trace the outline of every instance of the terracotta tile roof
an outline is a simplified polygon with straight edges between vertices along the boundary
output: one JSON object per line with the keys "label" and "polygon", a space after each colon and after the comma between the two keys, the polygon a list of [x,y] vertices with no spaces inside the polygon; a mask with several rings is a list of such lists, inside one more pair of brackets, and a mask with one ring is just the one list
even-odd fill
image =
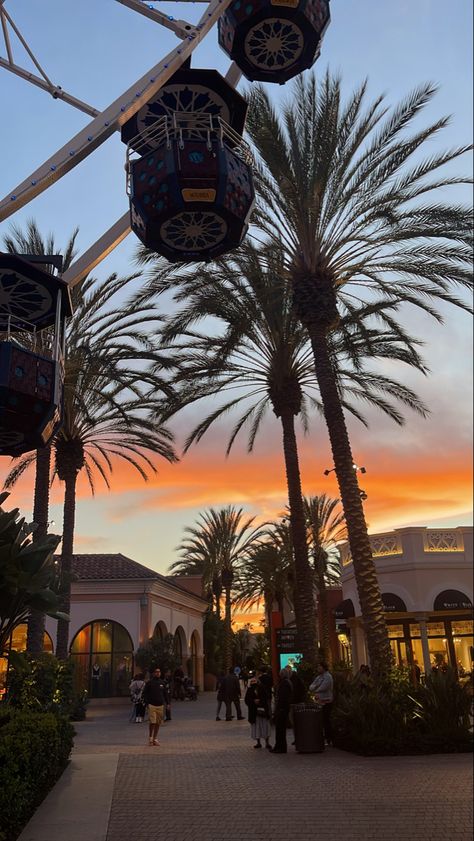
{"label": "terracotta tile roof", "polygon": [[123,555],[119,554],[81,554],[73,555],[73,569],[76,580],[108,580],[131,579],[162,579],[166,577]]}

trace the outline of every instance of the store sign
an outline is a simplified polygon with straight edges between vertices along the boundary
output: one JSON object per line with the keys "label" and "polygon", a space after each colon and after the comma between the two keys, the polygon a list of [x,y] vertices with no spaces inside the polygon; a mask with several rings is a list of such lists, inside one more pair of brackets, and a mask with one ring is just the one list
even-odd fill
{"label": "store sign", "polygon": [[459,591],[453,590],[445,590],[437,596],[434,602],[434,611],[451,610],[472,610],[473,606],[471,600],[466,595]]}
{"label": "store sign", "polygon": [[297,652],[301,649],[298,640],[296,628],[282,628],[276,630],[276,643],[277,651],[290,653]]}

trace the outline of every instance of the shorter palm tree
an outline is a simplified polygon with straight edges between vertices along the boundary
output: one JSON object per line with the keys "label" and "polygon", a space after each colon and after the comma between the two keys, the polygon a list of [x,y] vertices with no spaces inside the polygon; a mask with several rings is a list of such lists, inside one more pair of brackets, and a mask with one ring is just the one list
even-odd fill
{"label": "shorter palm tree", "polygon": [[189,536],[181,545],[182,559],[170,567],[171,571],[183,570],[183,563],[193,562],[196,557],[202,559],[207,582],[211,582],[219,576],[225,596],[225,610],[224,667],[227,672],[232,663],[232,591],[235,573],[262,538],[264,531],[262,527],[254,527],[255,517],[244,519],[243,510],[230,505],[219,510],[211,509],[199,515],[197,523],[194,527],[185,530]]}
{"label": "shorter palm tree", "polygon": [[271,614],[274,603],[278,605],[278,610],[283,614],[285,601],[292,600],[294,594],[290,594],[288,573],[292,563],[291,554],[283,550],[271,528],[262,541],[248,555],[244,563],[239,566],[234,584],[236,606],[245,610],[255,607],[258,609],[263,600],[264,605],[266,628],[271,629]]}

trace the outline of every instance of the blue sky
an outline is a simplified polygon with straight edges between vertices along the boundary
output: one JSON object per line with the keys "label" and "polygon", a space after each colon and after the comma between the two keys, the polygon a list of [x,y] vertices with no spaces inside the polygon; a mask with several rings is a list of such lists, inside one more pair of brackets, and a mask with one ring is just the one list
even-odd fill
{"label": "blue sky", "polygon": [[[410,523],[466,524],[470,517],[464,485],[461,494],[455,475],[464,464],[471,436],[470,393],[470,319],[464,314],[446,310],[446,326],[441,329],[410,313],[406,322],[427,342],[425,352],[434,375],[422,385],[411,375],[433,411],[428,422],[412,418],[403,433],[375,419],[369,435],[356,426],[353,432],[356,448],[371,464],[375,492],[369,494],[368,517],[377,529]],[[415,0],[392,3],[364,0],[354,3],[331,0],[332,19],[316,69],[322,75],[328,66],[341,73],[348,91],[367,76],[371,96],[385,91],[389,102],[395,102],[424,80],[436,81],[441,87],[425,119],[448,113],[454,115],[437,148],[469,142],[472,134],[472,4],[467,0]],[[80,498],[78,509],[78,551],[121,551],[160,569],[167,567],[185,525],[190,525],[203,507],[234,502],[259,515],[276,512],[285,504],[278,427],[269,425],[268,436],[252,460],[241,449],[226,463],[223,454],[224,429],[175,469],[172,477],[165,471],[165,492],[157,479],[148,490],[121,474],[115,493]],[[178,43],[174,35],[113,0],[6,0],[5,6],[51,79],[74,95],[102,110]],[[75,226],[79,225],[79,251],[85,250],[127,210],[124,167],[125,149],[117,134],[72,172],[0,226],[0,240],[13,223],[21,226],[32,216],[44,232],[54,231],[57,243],[64,243]],[[0,68],[0,104],[2,119],[0,138],[0,193],[2,198],[87,123],[88,117]],[[408,474],[426,478],[426,500],[410,496],[412,510],[394,503],[400,522],[390,515],[390,502],[375,502],[385,476],[392,475],[402,452]],[[320,422],[307,445],[308,461],[304,464],[305,492],[336,491],[330,483],[320,486],[322,470],[331,463],[324,430]],[[135,242],[131,236],[94,273],[100,275],[131,272]],[[228,61],[217,45],[215,29],[196,52],[192,63],[226,72]],[[274,492],[264,487],[252,494],[259,457],[269,459],[275,460]],[[152,4],[177,16],[195,20],[203,10],[202,3]],[[28,510],[31,488],[27,481],[15,492],[15,499]],[[13,40],[15,62],[33,70],[31,62]],[[206,478],[210,457],[221,472],[221,483]],[[275,99],[289,95],[289,86],[271,88]],[[189,430],[184,419],[175,424],[178,436]],[[461,188],[451,195],[465,200],[471,192]],[[59,495],[51,516],[60,523]],[[182,491],[192,473],[194,483],[187,494]],[[465,173],[470,165],[466,157],[461,168]],[[0,55],[7,56],[0,39]],[[441,488],[434,499],[432,488]]]}

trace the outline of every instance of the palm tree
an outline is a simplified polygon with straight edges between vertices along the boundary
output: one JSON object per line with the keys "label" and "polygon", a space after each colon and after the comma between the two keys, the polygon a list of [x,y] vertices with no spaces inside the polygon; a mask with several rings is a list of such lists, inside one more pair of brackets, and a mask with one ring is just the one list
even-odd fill
{"label": "palm tree", "polygon": [[336,545],[347,538],[344,515],[340,507],[340,501],[322,494],[318,496],[312,496],[304,500],[305,514],[309,537],[310,555],[313,561],[319,604],[322,631],[321,645],[326,660],[332,664],[332,652],[330,644],[330,620],[327,596],[327,584],[339,582],[340,577],[339,552]]}
{"label": "palm tree", "polygon": [[271,629],[271,615],[273,604],[276,603],[279,611],[283,614],[285,601],[290,597],[288,573],[292,563],[292,555],[285,551],[279,542],[273,530],[269,529],[262,542],[249,553],[243,565],[239,566],[234,584],[235,596],[235,604],[243,610],[259,605],[263,599],[265,614],[266,628]]}
{"label": "palm tree", "polygon": [[174,575],[181,575],[186,576],[197,575],[201,576],[203,589],[208,598],[211,613],[215,613],[216,617],[221,620],[221,612],[222,582],[215,549],[212,543],[211,534],[205,531],[199,525],[195,527],[185,527],[186,537],[177,549],[181,554],[181,559],[170,565],[169,570]]}
{"label": "palm tree", "polygon": [[[133,277],[119,278],[114,275],[99,283],[92,278],[85,279],[77,293],[76,308],[67,330],[67,353],[65,365],[63,424],[53,443],[55,461],[54,473],[65,485],[61,563],[64,612],[69,614],[76,501],[76,486],[79,473],[84,470],[93,494],[97,474],[109,488],[115,460],[124,459],[146,480],[156,469],[151,456],[157,455],[171,461],[177,460],[171,445],[172,437],[168,430],[150,419],[150,413],[155,410],[158,397],[169,388],[159,374],[161,360],[149,331],[156,330],[159,317],[152,307],[139,307],[136,302],[122,299]],[[69,623],[61,619],[58,623],[56,654],[61,659],[67,658]],[[7,484],[18,477],[35,459],[35,454],[27,454],[16,464],[15,475],[7,477]],[[118,294],[120,299],[116,304],[113,297]],[[147,370],[152,363],[155,371]]]}
{"label": "palm tree", "polygon": [[[78,232],[77,228],[72,234],[64,250],[58,252],[53,235],[49,234],[46,240],[41,234],[35,221],[31,219],[27,221],[25,233],[17,226],[13,225],[9,235],[3,237],[3,246],[7,252],[28,255],[56,255],[61,252],[63,259],[63,270],[67,270],[75,255],[75,243]],[[49,499],[51,464],[51,449],[49,445],[36,451],[33,517],[33,521],[36,526],[32,539],[36,542],[46,537],[49,519]],[[43,650],[43,645],[45,625],[45,614],[33,609],[28,616],[27,645],[27,651],[34,655],[39,655]],[[36,336],[36,346],[39,352],[49,350],[51,331],[47,330]]]}
{"label": "palm tree", "polygon": [[[200,267],[193,272],[155,277],[141,293],[144,299],[163,288],[174,288],[176,302],[186,302],[181,311],[163,326],[162,343],[176,355],[178,371],[173,383],[179,391],[175,401],[168,404],[167,411],[171,414],[194,400],[231,391],[233,396],[213,410],[192,432],[186,441],[185,450],[200,440],[214,422],[242,404],[246,406],[231,431],[227,453],[241,429],[249,425],[248,451],[252,450],[265,413],[271,408],[281,425],[294,554],[296,624],[304,660],[315,663],[317,648],[317,630],[313,592],[313,576],[309,561],[295,423],[295,418],[300,416],[307,431],[309,409],[321,408],[308,334],[293,310],[291,288],[286,279],[282,252],[275,247],[262,249],[249,245],[211,269]],[[379,407],[398,422],[404,421],[390,398],[395,398],[423,413],[425,408],[412,391],[385,376],[368,371],[363,364],[364,356],[400,359],[423,370],[423,363],[409,338],[394,330],[377,331],[365,325],[357,332],[349,315],[331,340],[331,351],[344,406],[363,421],[363,417],[354,402],[362,399]],[[210,316],[218,322],[212,333],[206,321],[206,334],[197,332],[193,325]]]}
{"label": "palm tree", "polygon": [[210,580],[219,573],[225,597],[225,606],[224,667],[227,671],[232,663],[232,621],[231,617],[232,601],[232,589],[235,571],[259,542],[263,533],[262,528],[254,527],[255,517],[244,519],[243,511],[231,505],[218,510],[212,509],[200,514],[196,525],[185,530],[191,537],[183,542],[181,548],[183,559],[172,565],[169,570],[183,569],[182,565],[186,560],[189,548],[191,561],[199,555],[203,560]]}
{"label": "palm tree", "polygon": [[432,192],[469,179],[440,174],[439,170],[469,149],[465,146],[432,154],[422,161],[419,154],[447,123],[446,117],[408,135],[413,119],[431,100],[436,89],[430,84],[423,85],[390,111],[380,97],[366,107],[366,82],[343,105],[340,79],[328,74],[318,85],[313,74],[297,77],[290,99],[276,110],[263,86],[252,86],[247,128],[258,156],[257,183],[259,206],[254,221],[272,242],[285,249],[285,262],[292,285],[295,310],[309,334],[347,527],[373,673],[383,673],[389,667],[391,656],[383,609],[341,398],[337,374],[331,354],[331,336],[347,313],[358,309],[360,317],[370,315],[389,326],[394,324],[394,307],[405,301],[441,320],[432,301],[446,301],[466,307],[452,290],[471,285],[472,223],[469,209],[431,198]]}

